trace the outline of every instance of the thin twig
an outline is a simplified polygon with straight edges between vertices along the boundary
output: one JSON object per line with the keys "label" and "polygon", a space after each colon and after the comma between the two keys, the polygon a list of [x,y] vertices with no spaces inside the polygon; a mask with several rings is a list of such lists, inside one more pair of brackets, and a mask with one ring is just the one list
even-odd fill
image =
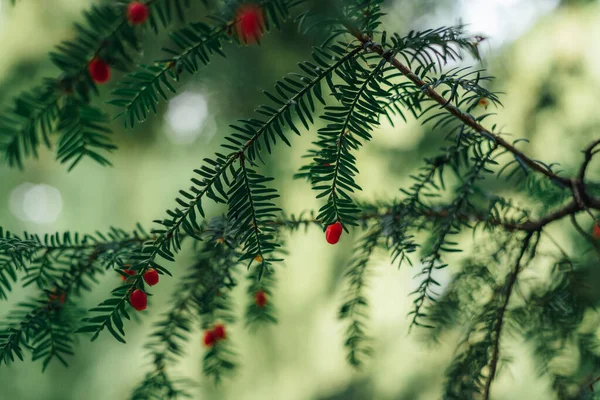
{"label": "thin twig", "polygon": [[490,371],[486,380],[484,389],[483,400],[488,400],[490,392],[491,384],[496,374],[499,357],[499,348],[501,332],[503,327],[504,316],[514,287],[517,280],[517,276],[521,269],[521,262],[526,252],[534,232],[529,232],[524,241],[518,258],[517,259],[514,270],[510,274],[507,279],[505,299],[497,314],[496,321],[494,328],[494,338],[492,358],[490,364]]}
{"label": "thin twig", "polygon": [[578,180],[583,183],[585,175],[587,168],[593,157],[597,152],[593,152],[596,146],[600,145],[600,139],[596,139],[596,140],[589,144],[584,150],[585,157],[584,161],[581,166],[578,175]]}
{"label": "thin twig", "polygon": [[571,216],[571,220],[572,224],[575,228],[593,247],[597,253],[600,258],[600,244],[598,244],[596,240],[584,230],[581,227],[577,221],[575,216],[573,213]]}

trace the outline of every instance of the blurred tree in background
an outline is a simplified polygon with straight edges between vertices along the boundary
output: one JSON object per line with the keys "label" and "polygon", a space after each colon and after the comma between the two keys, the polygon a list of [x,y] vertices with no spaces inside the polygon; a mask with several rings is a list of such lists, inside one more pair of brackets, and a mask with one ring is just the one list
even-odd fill
{"label": "blurred tree in background", "polygon": [[333,1],[292,0],[228,1],[148,0],[142,1],[18,0],[1,2],[1,98],[6,109],[0,117],[0,151],[3,157],[0,220],[0,295],[3,306],[0,330],[0,399],[259,398],[280,399],[592,399],[600,372],[598,342],[599,227],[598,119],[596,95],[600,80],[594,37],[600,37],[598,1],[519,0]]}

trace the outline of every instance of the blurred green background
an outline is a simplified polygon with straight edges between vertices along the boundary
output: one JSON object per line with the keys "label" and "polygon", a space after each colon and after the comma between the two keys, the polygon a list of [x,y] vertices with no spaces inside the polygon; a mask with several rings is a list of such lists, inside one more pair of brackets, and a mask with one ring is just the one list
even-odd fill
{"label": "blurred green background", "polygon": [[[355,238],[345,235],[338,246],[327,245],[320,230],[314,228],[288,237],[289,256],[279,271],[275,298],[280,324],[249,333],[240,325],[229,328],[242,365],[235,376],[216,388],[201,376],[201,332],[195,332],[186,356],[173,370],[200,383],[193,393],[199,399],[276,399],[295,400],[372,399],[431,400],[440,398],[445,369],[452,356],[457,336],[450,332],[435,346],[424,341],[417,329],[408,335],[410,292],[416,288],[417,256],[414,268],[391,266],[387,254],[375,254],[371,269],[371,330],[375,354],[362,371],[354,371],[346,364],[343,346],[343,326],[336,320],[343,287],[341,278]],[[260,90],[271,88],[275,79],[296,70],[295,63],[309,58],[312,37],[299,37],[291,23],[282,30],[269,33],[260,47],[230,48],[227,59],[218,58],[194,77],[184,77],[172,102],[159,105],[160,113],[132,130],[123,130],[121,119],[113,122],[114,138],[120,149],[110,157],[115,167],[105,169],[87,160],[70,173],[54,160],[54,153],[44,150],[39,159],[27,162],[24,172],[0,166],[0,225],[12,231],[41,233],[68,230],[83,232],[105,231],[111,226],[129,229],[137,222],[147,227],[173,205],[178,189],[187,187],[193,169],[218,148],[234,119],[246,117],[265,99]],[[386,2],[385,28],[400,33],[464,22],[472,33],[490,36],[481,45],[485,67],[498,78],[492,87],[507,94],[501,97],[505,106],[493,120],[506,132],[532,140],[525,148],[532,156],[571,169],[577,164],[580,149],[598,132],[600,80],[600,4],[596,1],[522,0],[399,0]],[[162,279],[140,321],[127,324],[127,344],[122,346],[105,333],[94,344],[82,336],[68,370],[55,363],[42,375],[40,363],[20,362],[0,369],[0,399],[73,400],[126,399],[148,369],[143,344],[152,324],[167,307],[174,283],[192,261],[193,253],[186,251],[171,268],[176,279]],[[93,0],[19,0],[14,7],[2,0],[0,11],[0,100],[6,105],[14,95],[57,73],[46,55],[53,45],[72,36],[71,24]],[[392,199],[400,196],[399,188],[410,184],[409,174],[415,172],[421,159],[438,151],[445,132],[432,132],[414,120],[391,127],[385,123],[358,155],[363,200]],[[289,214],[320,207],[307,182],[291,180],[315,134],[314,129],[300,137],[293,136],[292,149],[280,144],[262,172],[273,175],[282,197],[279,203]],[[526,346],[516,339],[509,347],[512,359],[494,386],[494,399],[553,399],[548,380],[538,376]],[[108,296],[109,291],[120,282],[118,276],[108,274],[80,306],[89,308]],[[147,33],[143,61],[161,58],[166,36]],[[17,288],[11,299],[0,304],[2,317],[29,292]],[[552,232],[569,250],[573,245],[572,236],[557,224]],[[447,282],[457,266],[438,272],[437,281]],[[246,295],[241,287],[236,296],[241,314]],[[188,13],[191,20],[204,14],[200,5]],[[106,101],[113,84],[101,88],[103,96],[96,104]],[[207,211],[215,216],[224,209],[212,206]],[[464,235],[464,247],[469,248],[473,239]],[[596,177],[600,176],[597,166],[591,172]],[[118,110],[105,107],[113,116]]]}

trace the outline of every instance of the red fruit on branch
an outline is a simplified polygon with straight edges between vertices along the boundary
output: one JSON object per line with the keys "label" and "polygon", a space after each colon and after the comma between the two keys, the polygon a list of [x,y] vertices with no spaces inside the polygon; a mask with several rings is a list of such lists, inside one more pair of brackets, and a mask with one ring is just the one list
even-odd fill
{"label": "red fruit on branch", "polygon": [[207,330],[206,332],[205,330],[203,341],[205,346],[208,347],[212,347],[216,341],[216,339],[213,331],[211,330]]}
{"label": "red fruit on branch", "polygon": [[215,340],[221,340],[226,338],[226,334],[225,327],[223,324],[216,324],[213,330],[213,334],[215,338]]}
{"label": "red fruit on branch", "polygon": [[235,20],[235,27],[238,38],[242,43],[249,44],[253,44],[259,41],[264,31],[264,16],[262,8],[256,5],[250,4],[244,4],[239,7],[236,13]]}
{"label": "red fruit on branch", "polygon": [[254,297],[256,306],[260,308],[263,308],[267,303],[267,294],[263,291],[259,291],[255,293]]}
{"label": "red fruit on branch", "polygon": [[127,10],[127,17],[129,21],[132,25],[138,25],[142,24],[148,20],[149,14],[149,10],[148,6],[144,3],[139,1],[133,1],[128,4]]}
{"label": "red fruit on branch", "polygon": [[[130,276],[132,276],[136,274],[136,271],[128,269],[123,270],[124,273]],[[127,279],[128,278],[123,275],[120,275],[122,281],[126,281]]]}
{"label": "red fruit on branch", "polygon": [[145,310],[147,306],[147,297],[146,293],[138,289],[136,289],[131,293],[130,298],[130,303],[133,307],[135,310],[140,311]]}
{"label": "red fruit on branch", "polygon": [[151,286],[152,286],[156,285],[159,281],[159,275],[158,273],[155,269],[151,268],[144,273],[143,278],[146,283]]}
{"label": "red fruit on branch", "polygon": [[64,304],[66,300],[66,294],[64,293],[57,293],[56,287],[48,297],[51,302],[57,301],[62,304]]}
{"label": "red fruit on branch", "polygon": [[109,65],[101,59],[96,57],[90,61],[88,65],[88,69],[91,79],[95,82],[99,84],[105,83],[109,81],[111,76],[111,71]]}
{"label": "red fruit on branch", "polygon": [[596,223],[593,229],[593,235],[594,239],[600,239],[600,225]]}
{"label": "red fruit on branch", "polygon": [[334,244],[338,243],[339,240],[343,230],[342,225],[339,221],[335,223],[330,225],[326,228],[326,239],[329,244]]}

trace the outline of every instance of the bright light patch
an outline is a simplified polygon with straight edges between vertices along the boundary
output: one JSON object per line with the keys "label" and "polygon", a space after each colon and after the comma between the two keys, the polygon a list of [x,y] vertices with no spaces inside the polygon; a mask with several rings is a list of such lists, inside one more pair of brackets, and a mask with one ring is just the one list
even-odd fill
{"label": "bright light patch", "polygon": [[214,123],[214,119],[209,117],[208,106],[206,97],[200,93],[187,91],[173,98],[169,103],[166,115],[166,120],[167,126],[166,133],[173,143],[180,144],[191,144],[203,133],[207,136],[212,136],[210,133],[214,134],[214,129],[210,129]]}
{"label": "bright light patch", "polygon": [[62,197],[59,190],[49,185],[41,184],[24,183],[17,187],[11,192],[10,201],[10,208],[12,213],[21,220],[42,224],[55,222],[62,210]]}
{"label": "bright light patch", "polygon": [[551,11],[558,5],[559,0],[461,0],[459,9],[457,13],[466,25],[469,32],[481,34],[490,38],[490,45],[496,47],[516,39],[525,32],[535,23],[537,19]]}

